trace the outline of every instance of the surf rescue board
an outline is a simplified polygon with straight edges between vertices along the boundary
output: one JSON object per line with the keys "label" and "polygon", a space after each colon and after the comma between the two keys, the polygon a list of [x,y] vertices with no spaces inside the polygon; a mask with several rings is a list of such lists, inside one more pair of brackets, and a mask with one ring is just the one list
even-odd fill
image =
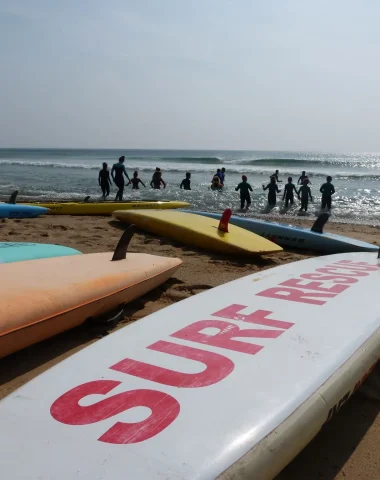
{"label": "surf rescue board", "polygon": [[0,263],[7,263],[30,260],[45,258],[64,256],[81,254],[81,252],[77,250],[68,247],[51,244],[44,244],[24,242],[0,242]]}
{"label": "surf rescue board", "polygon": [[380,341],[379,261],[373,253],[350,253],[313,258],[259,272],[183,300],[123,328],[68,358],[0,401],[2,424],[0,436],[0,461],[4,478],[35,480],[43,478],[89,480],[160,479],[164,478],[190,480],[272,479],[301,451],[359,387],[378,361]]}

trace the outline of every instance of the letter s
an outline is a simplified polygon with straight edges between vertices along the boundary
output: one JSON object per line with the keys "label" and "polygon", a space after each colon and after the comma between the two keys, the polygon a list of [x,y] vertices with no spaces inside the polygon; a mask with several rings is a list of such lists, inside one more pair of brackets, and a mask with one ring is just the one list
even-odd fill
{"label": "letter s", "polygon": [[59,422],[69,425],[86,425],[98,422],[114,416],[135,407],[143,406],[151,409],[151,415],[146,419],[137,423],[131,423],[117,422],[98,439],[103,442],[115,444],[131,444],[144,441],[158,434],[173,422],[179,414],[180,406],[176,399],[165,393],[153,390],[142,389],[123,392],[88,406],[79,406],[79,401],[88,396],[96,394],[105,395],[118,386],[122,382],[109,380],[97,380],[80,385],[65,393],[54,402],[50,410],[52,417]]}

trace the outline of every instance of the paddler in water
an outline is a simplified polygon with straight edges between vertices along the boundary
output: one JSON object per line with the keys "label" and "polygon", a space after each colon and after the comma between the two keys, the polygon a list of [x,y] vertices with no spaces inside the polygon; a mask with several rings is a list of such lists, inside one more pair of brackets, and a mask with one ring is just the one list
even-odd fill
{"label": "paddler in water", "polygon": [[225,170],[224,166],[221,170],[220,175],[220,179],[223,186],[224,186],[225,180]]}
{"label": "paddler in water", "polygon": [[240,191],[241,209],[244,209],[245,201],[247,205],[247,210],[251,204],[251,200],[249,191],[253,191],[251,186],[247,181],[247,177],[246,175],[242,175],[242,182],[238,184],[238,185],[235,189],[235,191]]}
{"label": "paddler in water", "polygon": [[218,175],[215,175],[212,180],[211,187],[210,185],[211,190],[217,190],[221,191],[223,187],[223,185],[221,183],[220,179]]}
{"label": "paddler in water", "polygon": [[99,172],[98,181],[100,188],[101,186],[102,194],[102,199],[104,200],[109,196],[110,192],[111,181],[107,163],[103,162],[103,167]]}
{"label": "paddler in water", "polygon": [[270,179],[275,178],[275,181],[278,183],[283,181],[281,179],[280,181],[278,177],[279,175],[279,170],[276,170],[275,173],[274,172],[271,176],[270,174]]}
{"label": "paddler in water", "polygon": [[302,171],[297,183],[299,185],[303,185],[304,180],[307,179],[309,184],[311,185],[312,184],[308,177],[309,176],[307,176],[305,171]]}
{"label": "paddler in water", "polygon": [[130,179],[125,169],[124,160],[125,162],[125,156],[121,156],[118,163],[114,164],[111,171],[111,175],[114,182],[118,188],[118,191],[115,198],[115,201],[122,201],[123,199],[123,193],[125,184],[124,181],[124,175],[130,182]]}
{"label": "paddler in water", "polygon": [[138,178],[138,173],[139,172],[135,171],[132,178],[127,185],[127,186],[131,184],[132,184],[132,189],[139,189],[139,184],[141,183],[145,188],[146,186],[142,181],[142,180]]}
{"label": "paddler in water", "polygon": [[308,208],[308,203],[309,199],[312,201],[311,191],[309,186],[308,185],[309,182],[307,178],[304,178],[303,183],[303,184],[299,189],[299,193],[301,197],[301,206],[300,211],[304,210],[306,212]]}
{"label": "paddler in water", "polygon": [[150,186],[155,189],[160,189],[162,184],[164,188],[166,188],[166,184],[164,180],[162,178],[162,173],[160,168],[158,167],[157,167],[152,177],[152,179],[150,183]]}
{"label": "paddler in water", "polygon": [[[281,191],[278,187],[276,182],[276,178],[273,174],[270,178],[270,183],[266,186],[263,185],[263,189],[264,191],[268,189],[268,203],[271,207],[276,205],[276,193],[280,193]],[[278,169],[276,172],[278,173]]]}
{"label": "paddler in water", "polygon": [[297,195],[299,199],[300,198],[296,188],[295,186],[292,182],[292,177],[288,177],[288,182],[284,187],[283,201],[284,199],[285,201],[285,208],[287,208],[289,204],[293,205],[294,201],[294,191]]}
{"label": "paddler in water", "polygon": [[335,190],[334,185],[330,182],[332,182],[332,177],[327,175],[326,179],[326,183],[325,183],[321,186],[320,191],[322,193],[322,197],[321,208],[324,209],[327,207],[328,210],[331,210],[332,196],[335,192]]}
{"label": "paddler in water", "polygon": [[190,184],[191,182],[190,177],[191,179],[191,173],[189,172],[186,173],[186,178],[182,180],[181,185],[180,183],[180,188],[186,190],[191,190]]}

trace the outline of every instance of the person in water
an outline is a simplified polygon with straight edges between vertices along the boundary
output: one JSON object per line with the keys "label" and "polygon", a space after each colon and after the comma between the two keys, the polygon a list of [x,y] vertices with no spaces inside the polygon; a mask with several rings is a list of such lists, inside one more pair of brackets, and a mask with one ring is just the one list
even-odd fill
{"label": "person in water", "polygon": [[292,182],[292,177],[288,177],[288,183],[285,185],[284,189],[283,200],[285,200],[285,208],[287,208],[289,204],[293,205],[294,201],[294,191],[297,195],[299,199],[299,195],[295,186]]}
{"label": "person in water", "polygon": [[273,176],[274,177],[276,182],[278,183],[283,181],[281,179],[280,181],[278,177],[279,175],[279,170],[276,170],[271,176],[270,174],[270,178],[271,180]]}
{"label": "person in water", "polygon": [[308,183],[309,183],[307,178],[304,178],[302,186],[299,189],[299,193],[301,197],[301,206],[300,211],[304,210],[306,212],[308,208],[308,203],[309,199],[312,201],[311,191],[309,185],[308,187]]}
{"label": "person in water", "polygon": [[222,185],[224,185],[225,179],[225,170],[224,166],[221,170],[220,174],[220,178]]}
{"label": "person in water", "polygon": [[110,192],[111,181],[107,163],[103,162],[103,167],[99,172],[98,181],[100,188],[101,186],[102,194],[102,199],[104,200],[109,196]]}
{"label": "person in water", "polygon": [[160,168],[158,167],[157,167],[152,177],[152,179],[150,183],[150,186],[155,189],[160,189],[162,184],[164,188],[166,188],[166,184],[164,180],[162,178],[162,173]]}
{"label": "person in water", "polygon": [[139,189],[139,184],[141,183],[145,188],[146,186],[142,181],[142,180],[138,178],[138,173],[136,170],[133,175],[133,178],[128,181],[130,182],[126,185],[132,184],[132,189]]}
{"label": "person in water", "polygon": [[111,171],[111,175],[114,182],[118,188],[118,191],[115,198],[115,201],[123,201],[123,193],[125,184],[124,181],[124,175],[130,182],[130,179],[126,171],[124,163],[126,157],[121,156],[118,163],[114,164]]}
{"label": "person in water", "polygon": [[235,189],[235,191],[240,191],[241,209],[243,209],[246,202],[247,206],[247,210],[251,204],[251,200],[250,196],[249,191],[253,191],[251,186],[247,181],[247,177],[246,175],[242,175],[242,182],[238,184],[238,185]]}
{"label": "person in water", "polygon": [[[280,193],[281,191],[278,187],[276,182],[276,178],[273,174],[270,178],[270,183],[266,186],[263,185],[263,189],[264,191],[268,189],[268,203],[271,207],[276,205],[276,193]],[[278,173],[278,169],[276,172]]]}
{"label": "person in water", "polygon": [[212,182],[210,188],[213,190],[222,190],[223,186],[221,183],[220,178],[218,175],[215,175],[212,180]]}
{"label": "person in water", "polygon": [[186,173],[186,178],[182,180],[181,184],[180,185],[181,190],[182,188],[186,190],[191,190],[190,183],[191,173],[189,172]]}
{"label": "person in water", "polygon": [[327,207],[329,211],[330,210],[332,201],[332,196],[335,192],[335,190],[334,185],[330,182],[332,182],[332,177],[327,175],[326,179],[326,183],[325,183],[321,186],[320,191],[322,193],[322,197],[321,208],[324,209]]}
{"label": "person in water", "polygon": [[303,185],[304,180],[306,179],[308,180],[308,184],[312,185],[311,184],[311,183],[305,171],[302,171],[302,172],[298,180],[297,185]]}
{"label": "person in water", "polygon": [[212,183],[216,175],[218,177],[221,184],[223,185],[223,177],[222,172],[220,168],[218,168],[216,174],[214,174],[212,181]]}

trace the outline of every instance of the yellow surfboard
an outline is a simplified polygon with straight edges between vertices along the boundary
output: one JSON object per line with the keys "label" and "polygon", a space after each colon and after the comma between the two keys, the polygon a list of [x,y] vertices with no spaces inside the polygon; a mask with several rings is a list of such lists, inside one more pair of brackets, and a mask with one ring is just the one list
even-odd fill
{"label": "yellow surfboard", "polygon": [[72,202],[28,203],[24,202],[19,204],[41,206],[49,209],[48,214],[59,215],[111,215],[113,211],[118,210],[141,209],[170,209],[183,208],[190,205],[186,202],[176,201],[135,201],[115,202],[106,201],[102,202]]}
{"label": "yellow surfboard", "polygon": [[123,223],[134,224],[141,229],[154,234],[171,238],[186,244],[192,245],[212,251],[229,254],[246,255],[255,255],[282,251],[281,247],[270,241],[244,229],[228,224],[228,220],[231,215],[231,210],[227,208],[220,221],[194,214],[177,211],[156,211],[152,210],[136,211],[127,211],[117,210],[111,215]]}

